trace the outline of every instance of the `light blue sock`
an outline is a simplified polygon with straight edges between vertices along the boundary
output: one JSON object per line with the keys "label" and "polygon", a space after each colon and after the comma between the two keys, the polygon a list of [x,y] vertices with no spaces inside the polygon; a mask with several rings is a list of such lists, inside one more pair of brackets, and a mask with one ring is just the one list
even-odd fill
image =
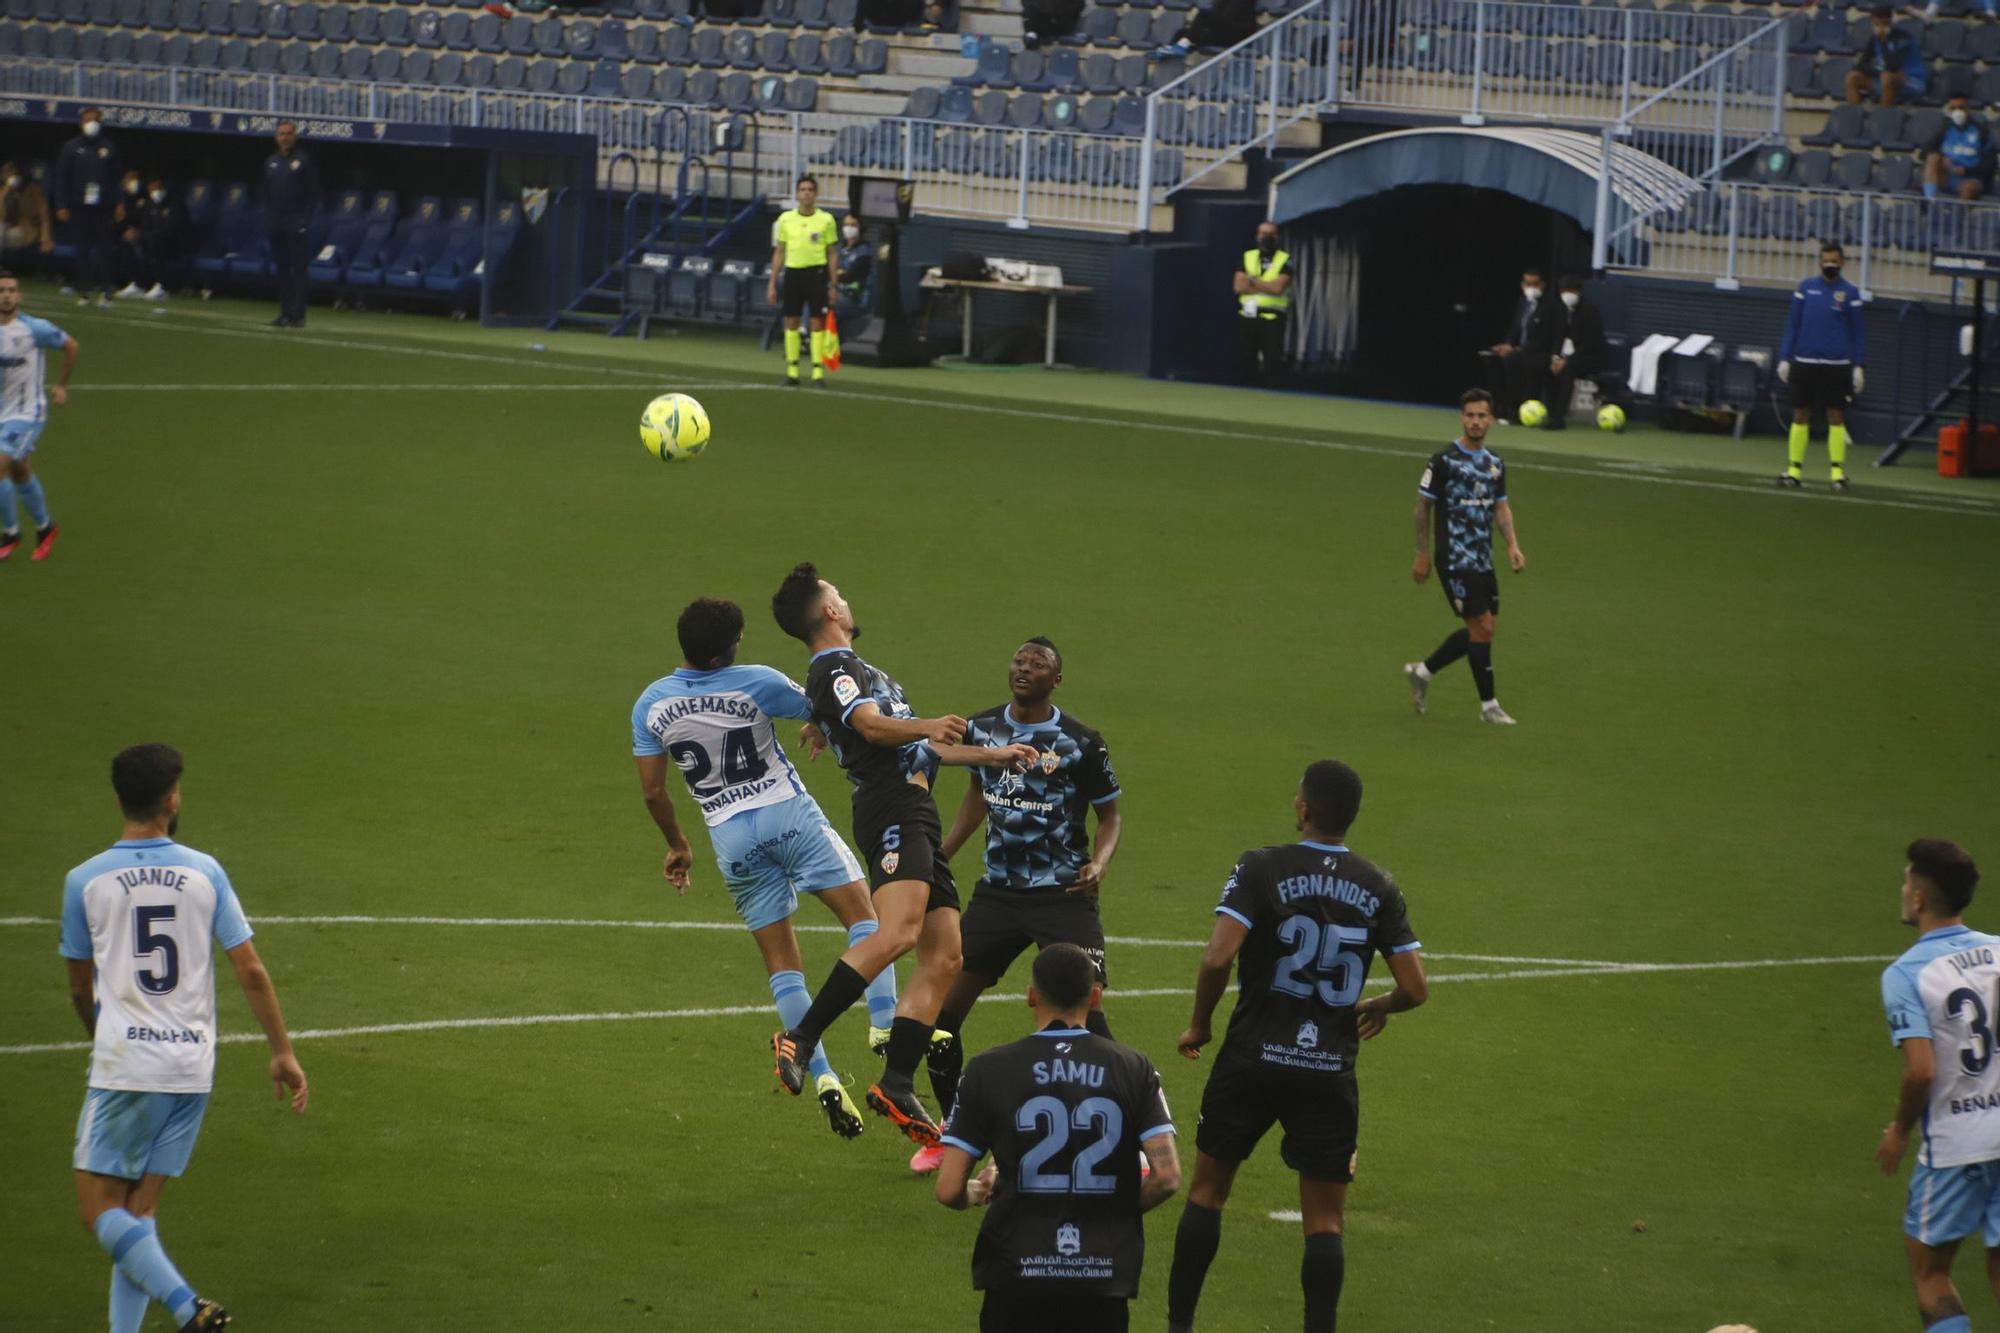
{"label": "light blue sock", "polygon": [[[805,1017],[811,1006],[811,996],[807,989],[803,974],[795,969],[770,974],[768,980],[781,1021],[788,1030],[796,1027]],[[810,1072],[814,1079],[833,1072],[825,1054],[823,1045],[815,1045],[809,1064]]]}
{"label": "light blue sock", "polygon": [[1965,1315],[1956,1315],[1928,1325],[1925,1333],[1970,1333],[1971,1328],[1969,1317]]}
{"label": "light blue sock", "polygon": [[[109,1297],[109,1333],[139,1333],[150,1303],[150,1297],[115,1265],[112,1270]],[[156,1236],[156,1227],[151,1218],[138,1220],[148,1236]]]}
{"label": "light blue sock", "polygon": [[39,530],[49,527],[50,521],[41,481],[38,476],[31,476],[27,481],[15,484],[23,505]]}
{"label": "light blue sock", "polygon": [[18,531],[18,513],[16,503],[16,489],[11,477],[0,477],[0,531],[13,532]]}
{"label": "light blue sock", "polygon": [[[897,1003],[897,988],[894,968],[892,964],[883,970],[867,987],[865,993],[872,1027],[888,1028],[893,1022]],[[880,924],[874,920],[864,920],[854,924],[848,930],[848,947],[852,948],[861,941],[877,933]]]}
{"label": "light blue sock", "polygon": [[171,1262],[157,1238],[156,1229],[124,1210],[116,1207],[101,1214],[93,1229],[100,1246],[110,1255],[114,1264],[149,1297],[166,1307],[176,1325],[184,1325],[196,1311],[196,1295]]}

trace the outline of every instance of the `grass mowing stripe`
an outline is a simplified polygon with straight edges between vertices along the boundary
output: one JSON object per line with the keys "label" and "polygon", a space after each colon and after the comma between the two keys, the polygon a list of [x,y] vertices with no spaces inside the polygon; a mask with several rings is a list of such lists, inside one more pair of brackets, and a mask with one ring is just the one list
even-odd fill
{"label": "grass mowing stripe", "polygon": [[[361,1036],[589,1023],[690,1020],[770,1014],[770,1004],[678,1009],[527,1015],[427,1020],[326,1029],[304,1029],[290,1033],[294,1041],[331,1040]],[[1612,964],[1600,967],[1566,967],[1433,975],[1427,979],[1433,984],[1633,975],[1658,972],[1716,971],[1887,962],[1894,955],[1859,955],[1809,958],[1748,960],[1665,964]],[[0,1046],[0,1056],[89,1051],[93,1043],[78,1041]],[[1191,987],[1121,989],[1108,992],[1115,1002],[1145,998],[1192,997]],[[265,1040],[261,1032],[232,1032],[216,1037],[217,1044],[245,1044]],[[1018,1003],[1018,996],[988,991],[977,1000]],[[1367,982],[1368,989],[1384,989],[1391,983],[1378,977]]]}

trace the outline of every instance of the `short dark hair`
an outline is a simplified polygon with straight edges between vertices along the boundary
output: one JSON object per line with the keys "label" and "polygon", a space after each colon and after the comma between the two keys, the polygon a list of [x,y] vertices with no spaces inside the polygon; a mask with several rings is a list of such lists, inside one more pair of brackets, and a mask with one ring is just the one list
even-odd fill
{"label": "short dark hair", "polygon": [[1585,284],[1584,276],[1573,273],[1569,273],[1562,276],[1558,284],[1559,290],[1567,291],[1572,290],[1581,291]]}
{"label": "short dark hair", "polygon": [[809,643],[820,622],[822,601],[821,576],[812,562],[801,562],[788,573],[772,599],[772,613],[779,628],[790,637]]}
{"label": "short dark hair", "polygon": [[280,119],[274,126],[274,130],[282,128],[286,126],[291,126],[296,133],[297,127],[297,123],[290,119]]}
{"label": "short dark hair", "polygon": [[184,768],[183,756],[175,747],[162,743],[143,743],[121,750],[111,762],[111,780],[123,813],[131,819],[151,819],[159,814],[166,799],[180,779]]}
{"label": "short dark hair", "polygon": [[816,177],[810,174],[800,175],[795,183],[795,188],[809,183],[813,185],[816,190],[820,187]]}
{"label": "short dark hair", "polygon": [[1830,252],[1840,255],[1844,259],[1844,250],[1839,242],[1829,239],[1823,239],[1820,244],[1818,253],[1823,254]]}
{"label": "short dark hair", "polygon": [[1337,760],[1325,759],[1309,764],[1301,781],[1301,793],[1306,803],[1308,819],[1319,833],[1343,834],[1350,828],[1360,809],[1363,788],[1361,779],[1355,769]]}
{"label": "short dark hair", "polygon": [[85,117],[96,116],[102,120],[103,114],[101,107],[94,105],[87,105],[80,110],[79,115],[79,120]]}
{"label": "short dark hair", "polygon": [[1072,1010],[1086,1004],[1096,980],[1096,970],[1090,958],[1080,946],[1068,943],[1056,943],[1044,947],[1038,954],[1032,967],[1032,981],[1042,1001],[1051,1007],[1062,1010]]}
{"label": "short dark hair", "polygon": [[4,268],[0,268],[0,281],[18,281],[17,275],[10,270]]}
{"label": "short dark hair", "polygon": [[1876,5],[1869,10],[1870,19],[1878,19],[1893,20],[1893,9],[1887,5]]}
{"label": "short dark hair", "polygon": [[1488,390],[1477,386],[1466,390],[1461,396],[1459,403],[1462,409],[1478,402],[1485,402],[1490,410],[1494,403],[1493,394]]}
{"label": "short dark hair", "polygon": [[1540,279],[1544,277],[1542,271],[1538,268],[1530,266],[1526,267],[1522,270],[1521,276],[1526,277],[1533,277]]}
{"label": "short dark hair", "polygon": [[1037,635],[1025,640],[1023,646],[1031,645],[1040,647],[1046,650],[1054,660],[1056,670],[1059,675],[1062,671],[1062,654],[1055,644],[1045,636]]}
{"label": "short dark hair", "polygon": [[1906,854],[1912,872],[1937,891],[1953,915],[1962,913],[1972,900],[1980,876],[1976,864],[1968,852],[1950,839],[1921,838],[1909,843]]}
{"label": "short dark hair", "polygon": [[745,623],[741,607],[728,600],[704,597],[689,604],[681,613],[677,622],[678,639],[686,660],[691,665],[702,666],[728,655],[740,639]]}

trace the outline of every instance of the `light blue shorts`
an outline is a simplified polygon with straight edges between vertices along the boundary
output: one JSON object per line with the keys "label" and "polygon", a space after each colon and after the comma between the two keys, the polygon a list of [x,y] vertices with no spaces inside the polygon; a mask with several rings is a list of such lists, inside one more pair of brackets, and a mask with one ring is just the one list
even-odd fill
{"label": "light blue shorts", "polygon": [[1904,1225],[1905,1234],[1928,1246],[1938,1246],[1981,1232],[1987,1249],[2000,1248],[2000,1160],[1952,1167],[1931,1167],[1918,1163],[1912,1171]]}
{"label": "light blue shorts", "polygon": [[709,830],[717,861],[739,915],[753,932],[788,918],[796,911],[799,892],[815,893],[865,879],[862,867],[810,797],[801,797],[740,813]]}
{"label": "light blue shorts", "polygon": [[0,456],[15,460],[24,459],[34,452],[46,422],[14,418],[0,423]]}
{"label": "light blue shorts", "polygon": [[78,1121],[74,1169],[132,1180],[151,1174],[178,1178],[188,1165],[209,1101],[208,1093],[164,1093],[90,1088]]}

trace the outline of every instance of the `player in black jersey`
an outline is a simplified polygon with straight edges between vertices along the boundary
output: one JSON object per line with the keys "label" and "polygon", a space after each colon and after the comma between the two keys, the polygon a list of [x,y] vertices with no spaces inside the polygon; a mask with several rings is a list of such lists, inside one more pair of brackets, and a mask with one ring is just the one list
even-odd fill
{"label": "player in black jersey", "polygon": [[[968,721],[965,743],[988,747],[1027,743],[1039,752],[1036,764],[1022,772],[976,767],[953,826],[943,840],[943,854],[949,859],[986,822],[983,872],[961,923],[964,965],[936,1021],[954,1040],[930,1048],[928,1064],[940,1114],[949,1114],[964,1057],[963,1024],[980,995],[997,982],[1024,949],[1062,942],[1078,945],[1092,959],[1100,988],[1107,982],[1097,894],[1120,838],[1119,787],[1102,735],[1052,705],[1051,696],[1062,680],[1062,656],[1053,643],[1040,637],[1028,640],[1013,654],[1008,673],[1013,702],[980,713]],[[1112,1037],[1101,1008],[1093,1003],[1086,1025],[1100,1037]],[[920,1174],[936,1168],[938,1152],[920,1149],[910,1164]],[[1095,849],[1091,848],[1087,819],[1096,812]]]}
{"label": "player in black jersey", "polygon": [[1411,576],[1420,585],[1428,579],[1434,563],[1444,595],[1465,627],[1450,634],[1427,660],[1405,664],[1404,671],[1416,712],[1425,713],[1432,675],[1463,656],[1468,659],[1481,705],[1482,721],[1509,726],[1515,722],[1497,703],[1492,657],[1500,595],[1493,559],[1493,531],[1496,525],[1506,542],[1509,562],[1515,574],[1525,570],[1526,558],[1517,542],[1503,460],[1483,443],[1494,418],[1491,394],[1475,387],[1461,397],[1462,435],[1428,460],[1420,481],[1414,517],[1416,549]]}
{"label": "player in black jersey", "polygon": [[958,715],[918,718],[896,681],[852,652],[858,632],[851,609],[833,585],[821,579],[812,563],[801,563],[786,577],[772,601],[778,627],[813,650],[805,688],[817,726],[852,783],[854,846],[867,864],[880,930],[849,948],[824,982],[798,1027],[773,1036],[776,1074],[794,1096],[804,1087],[808,1057],[828,1026],[861,997],[869,981],[914,947],[918,966],[901,994],[887,1044],[884,1074],[867,1093],[867,1103],[921,1147],[936,1146],[938,1129],[914,1091],[911,1078],[931,1039],[937,1014],[959,967],[958,897],[947,860],[938,853],[942,826],[930,791],[939,763],[1025,769],[1037,754],[1024,744],[993,748],[961,745],[966,723]]}
{"label": "player in black jersey", "polygon": [[[1128,1327],[1129,1303],[1136,1294],[1145,1252],[1141,1215],[1173,1195],[1181,1181],[1173,1127],[1157,1071],[1143,1054],[1092,1033],[1082,1024],[1101,991],[1092,960],[1075,945],[1057,943],[1037,954],[1028,996],[1037,1029],[1030,1037],[983,1052],[964,1071],[960,1096],[947,1125],[935,1196],[949,1208],[989,1203],[973,1252],[973,1286],[985,1292],[980,1333],[1120,1333]],[[991,1151],[994,1163],[976,1179],[967,1179],[978,1158]],[[1150,1171],[1141,1176],[1141,1153]]]}
{"label": "player in black jersey", "polygon": [[[1388,873],[1345,847],[1345,834],[1361,806],[1359,775],[1338,761],[1322,760],[1308,766],[1293,804],[1301,841],[1245,852],[1225,884],[1214,930],[1198,972],[1192,1019],[1177,1045],[1192,1059],[1211,1041],[1210,1019],[1240,953],[1240,994],[1204,1093],[1197,1135],[1197,1159],[1186,1208],[1178,1228],[1169,1286],[1168,1331],[1191,1329],[1205,1275],[1219,1244],[1221,1215],[1238,1170],[1274,1123],[1283,1125],[1282,1158],[1298,1175],[1306,1245],[1302,1271],[1306,1333],[1333,1333],[1344,1271],[1343,1214],[1347,1184],[1352,1180],[1358,1123],[1358,1095],[1354,1069],[1358,1043],[1381,1033],[1389,1015],[1416,1007],[1428,998],[1425,974],[1402,894]],[[1365,1000],[1360,999],[1372,958],[1383,954],[1395,983],[1393,991]]]}

